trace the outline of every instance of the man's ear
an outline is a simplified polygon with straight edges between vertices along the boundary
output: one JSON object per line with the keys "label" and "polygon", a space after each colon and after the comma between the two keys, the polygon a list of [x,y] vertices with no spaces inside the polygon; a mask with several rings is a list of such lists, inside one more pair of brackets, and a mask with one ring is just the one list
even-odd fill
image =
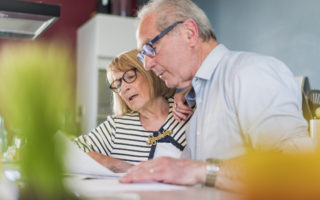
{"label": "man's ear", "polygon": [[198,27],[195,21],[194,20],[189,18],[190,19],[185,20],[184,24],[184,36],[187,42],[190,46],[193,46],[197,44],[199,39],[199,36]]}

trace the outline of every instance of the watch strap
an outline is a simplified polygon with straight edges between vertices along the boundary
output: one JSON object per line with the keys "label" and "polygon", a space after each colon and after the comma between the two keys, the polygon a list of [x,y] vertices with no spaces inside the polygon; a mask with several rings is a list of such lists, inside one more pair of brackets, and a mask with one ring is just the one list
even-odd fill
{"label": "watch strap", "polygon": [[206,180],[205,185],[210,187],[214,187],[216,182],[216,178],[219,171],[220,170],[221,160],[210,158],[208,159],[206,159]]}

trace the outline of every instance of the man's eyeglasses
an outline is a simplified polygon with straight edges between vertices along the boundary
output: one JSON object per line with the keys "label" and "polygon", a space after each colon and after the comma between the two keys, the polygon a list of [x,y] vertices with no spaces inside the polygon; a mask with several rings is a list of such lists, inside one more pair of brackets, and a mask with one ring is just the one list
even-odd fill
{"label": "man's eyeglasses", "polygon": [[131,83],[135,81],[137,77],[136,71],[138,70],[135,68],[133,68],[125,72],[124,73],[120,79],[117,79],[112,82],[109,87],[112,90],[117,93],[119,93],[121,92],[121,88],[122,80],[123,80],[127,83]]}
{"label": "man's eyeglasses", "polygon": [[154,57],[156,54],[156,50],[152,45],[155,43],[165,35],[168,33],[177,25],[184,22],[185,21],[178,21],[176,22],[167,28],[153,39],[148,43],[143,46],[142,50],[137,56],[138,60],[140,60],[144,65],[144,61],[145,55],[150,57]]}

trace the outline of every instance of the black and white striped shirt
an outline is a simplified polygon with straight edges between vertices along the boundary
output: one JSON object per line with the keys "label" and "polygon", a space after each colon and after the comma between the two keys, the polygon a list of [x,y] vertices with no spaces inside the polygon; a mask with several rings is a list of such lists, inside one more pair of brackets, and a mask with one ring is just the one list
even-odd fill
{"label": "black and white striped shirt", "polygon": [[[178,122],[178,121],[174,119],[172,112],[173,100],[172,98],[168,100],[169,104],[169,113],[166,121],[158,131],[148,131],[143,128],[139,117],[139,113],[136,112],[127,114],[119,117],[113,116],[108,116],[106,121],[101,124],[87,135],[83,135],[75,139],[75,143],[84,151],[87,152],[94,151],[134,164],[153,158],[158,142],[168,145],[173,145],[181,151],[183,150],[186,145],[185,129],[190,117],[185,121]],[[165,130],[171,130],[174,132],[169,136],[167,136],[157,141],[156,145],[147,145],[146,142],[151,134],[155,137]]]}

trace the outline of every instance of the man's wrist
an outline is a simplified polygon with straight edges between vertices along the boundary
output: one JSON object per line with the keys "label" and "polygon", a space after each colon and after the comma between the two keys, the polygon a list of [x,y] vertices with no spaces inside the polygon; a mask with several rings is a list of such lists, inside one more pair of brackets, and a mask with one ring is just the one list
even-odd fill
{"label": "man's wrist", "polygon": [[221,160],[209,158],[210,159],[206,159],[206,178],[205,185],[210,187],[214,187],[216,182],[217,175],[220,169],[221,164]]}

